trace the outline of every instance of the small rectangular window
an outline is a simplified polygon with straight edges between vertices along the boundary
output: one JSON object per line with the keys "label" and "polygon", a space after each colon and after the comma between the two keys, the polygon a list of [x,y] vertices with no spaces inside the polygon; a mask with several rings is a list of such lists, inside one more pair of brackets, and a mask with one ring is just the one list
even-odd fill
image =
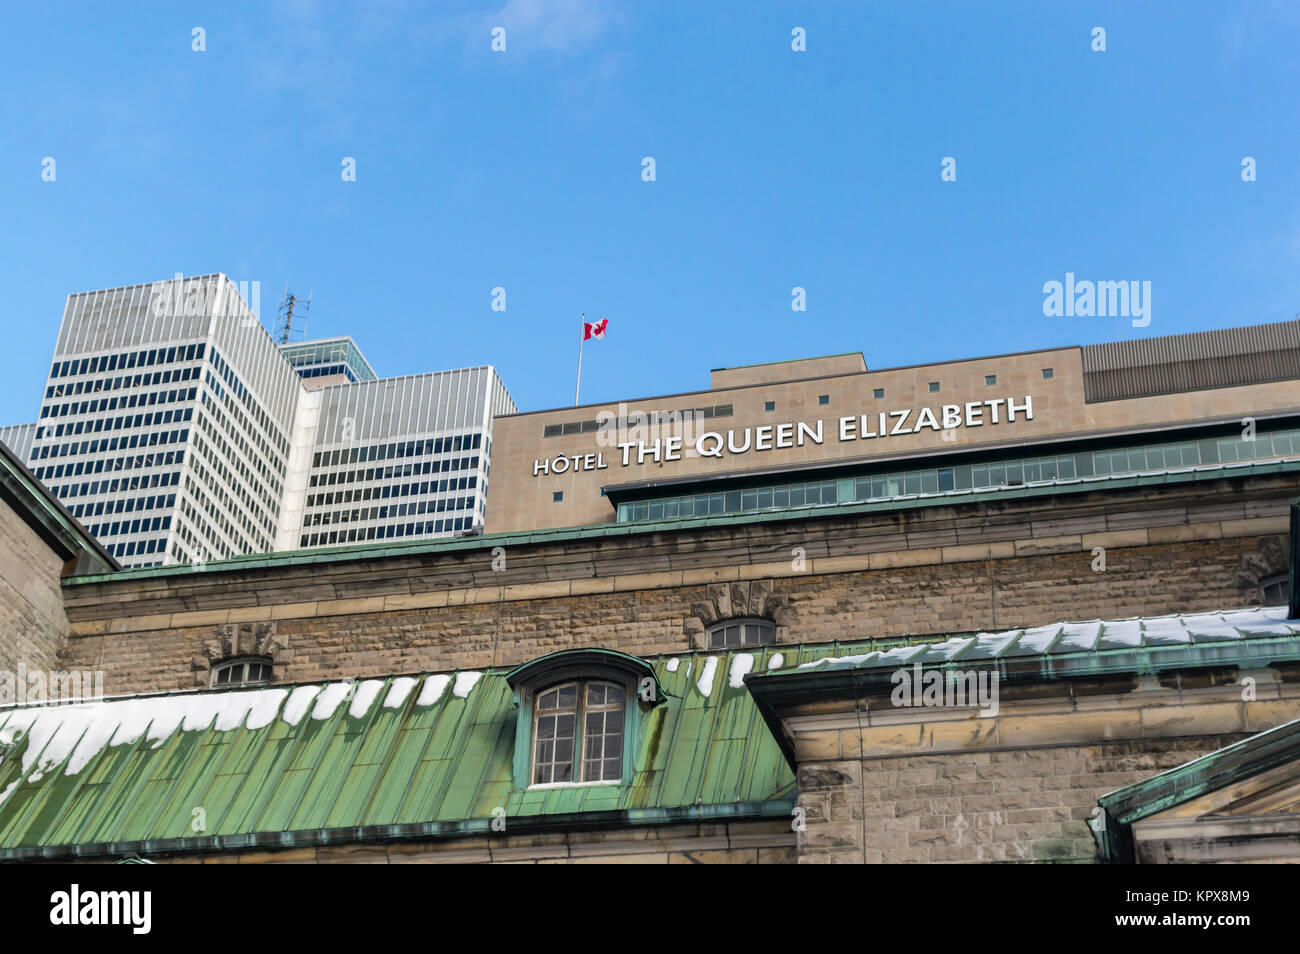
{"label": "small rectangular window", "polygon": [[563,491],[557,491],[553,493],[553,502],[562,502],[563,498]]}
{"label": "small rectangular window", "polygon": [[985,385],[995,385],[997,381],[996,375],[989,374],[991,375],[985,375]]}
{"label": "small rectangular window", "polygon": [[1042,371],[1042,379],[1052,379],[1054,376],[1054,368],[1043,368]]}
{"label": "small rectangular window", "polygon": [[774,401],[766,401],[764,404],[764,408],[765,412],[770,412],[774,411],[776,406]]}
{"label": "small rectangular window", "polygon": [[940,387],[939,382],[934,381],[929,383],[928,388],[929,392],[934,393],[939,391]]}
{"label": "small rectangular window", "polygon": [[829,404],[829,395],[819,395],[818,400],[818,404],[823,406]]}
{"label": "small rectangular window", "polygon": [[885,392],[884,388],[875,388],[873,391],[873,397],[876,399],[883,399]]}

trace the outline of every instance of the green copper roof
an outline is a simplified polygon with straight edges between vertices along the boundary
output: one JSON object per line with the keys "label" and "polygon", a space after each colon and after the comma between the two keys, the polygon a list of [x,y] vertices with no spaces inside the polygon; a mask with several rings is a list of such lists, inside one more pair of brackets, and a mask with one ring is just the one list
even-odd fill
{"label": "green copper roof", "polygon": [[1261,667],[1300,660],[1300,619],[1288,618],[1287,606],[1208,613],[1053,624],[1031,628],[922,640],[868,642],[856,648],[847,646],[775,671],[751,674],[744,680],[779,744],[792,762],[795,756],[780,726],[779,708],[832,698],[854,698],[873,692],[888,691],[897,684],[896,673],[917,667],[948,672],[994,670],[1002,683],[1045,683],[1063,679],[1152,674],[1169,671],[1221,667]]}
{"label": "green copper roof", "polygon": [[860,654],[836,654],[754,678],[774,685],[800,683],[827,685],[853,677],[859,685],[879,679],[886,681],[900,668],[998,668],[1006,678],[1045,680],[1120,672],[1150,674],[1169,668],[1245,662],[1261,666],[1277,661],[1300,659],[1300,619],[1289,619],[1287,606],[1280,606],[1206,613],[1057,623],[1030,628],[960,636],[884,648],[874,647]]}
{"label": "green copper roof", "polygon": [[1300,719],[1259,733],[1165,772],[1102,796],[1098,801],[1101,811],[1088,822],[1099,846],[1101,861],[1130,864],[1136,860],[1131,825],[1154,814],[1286,764],[1300,760]]}
{"label": "green copper roof", "polygon": [[742,681],[744,673],[801,662],[840,649],[834,645],[650,659],[666,701],[645,711],[634,745],[630,784],[517,789],[512,771],[517,709],[503,669],[256,689],[166,694],[0,709],[0,859],[113,855],[307,845],[492,832],[494,810],[503,809],[509,832],[742,817],[788,816],[794,803],[794,777]]}

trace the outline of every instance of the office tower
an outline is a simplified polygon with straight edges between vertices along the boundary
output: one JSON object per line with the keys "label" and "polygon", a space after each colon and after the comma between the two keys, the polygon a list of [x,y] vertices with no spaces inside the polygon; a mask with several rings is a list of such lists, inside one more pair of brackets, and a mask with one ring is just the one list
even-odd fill
{"label": "office tower", "polygon": [[208,561],[237,555],[399,536],[409,538],[451,535],[482,523],[493,415],[516,410],[491,366],[379,380],[350,337],[277,345],[227,276],[216,274],[75,294],[68,299],[38,420],[0,432],[0,440],[29,445],[13,449],[98,540],[126,566]]}

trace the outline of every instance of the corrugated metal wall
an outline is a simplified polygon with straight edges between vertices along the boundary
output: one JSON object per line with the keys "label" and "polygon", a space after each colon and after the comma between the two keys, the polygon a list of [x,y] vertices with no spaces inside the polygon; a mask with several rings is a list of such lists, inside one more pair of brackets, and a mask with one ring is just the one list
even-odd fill
{"label": "corrugated metal wall", "polygon": [[1300,379],[1300,320],[1086,346],[1082,348],[1085,396],[1088,403],[1294,379]]}

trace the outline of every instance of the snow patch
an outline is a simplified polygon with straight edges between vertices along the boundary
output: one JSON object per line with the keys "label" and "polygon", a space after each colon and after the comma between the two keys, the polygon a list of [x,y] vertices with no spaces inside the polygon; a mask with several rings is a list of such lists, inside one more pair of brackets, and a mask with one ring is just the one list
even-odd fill
{"label": "snow patch", "polygon": [[769,659],[767,668],[769,671],[781,668],[784,662],[783,654],[779,653],[775,653]]}
{"label": "snow patch", "polygon": [[356,719],[364,717],[369,711],[384,684],[381,680],[365,680],[358,688],[352,700],[349,710],[349,717]]}
{"label": "snow patch", "polygon": [[65,775],[78,775],[107,747],[148,743],[157,749],[178,730],[195,732],[209,730],[227,732],[246,726],[251,729],[261,729],[272,722],[289,693],[283,689],[265,689],[253,691],[234,691],[110,700],[35,708],[10,715],[3,732],[9,741],[18,741],[21,732],[25,743],[22,760],[22,776],[36,782],[61,765]]}
{"label": "snow patch", "polygon": [[428,706],[441,699],[450,681],[450,676],[444,674],[427,676],[420,695],[417,700],[417,706]]}
{"label": "snow patch", "polygon": [[466,698],[474,687],[483,676],[483,672],[473,671],[457,672],[455,683],[453,690],[453,695],[462,698]]}
{"label": "snow patch", "polygon": [[717,668],[718,658],[715,656],[711,656],[707,660],[703,671],[696,685],[697,690],[704,696],[711,696],[714,676]]}
{"label": "snow patch", "polygon": [[315,705],[312,710],[311,717],[315,720],[329,719],[354,685],[350,682],[341,682],[329,685],[321,691]]}
{"label": "snow patch", "polygon": [[753,670],[754,658],[752,654],[740,653],[734,656],[731,663],[729,675],[729,686],[734,689],[743,688],[743,677]]}
{"label": "snow patch", "polygon": [[680,662],[679,658],[675,657],[669,659],[666,665],[666,671],[675,673],[679,668]]}
{"label": "snow patch", "polygon": [[393,680],[390,690],[383,703],[383,707],[391,709],[402,707],[417,681],[414,677],[399,677]]}
{"label": "snow patch", "polygon": [[282,718],[288,725],[297,726],[307,712],[309,707],[320,691],[320,686],[299,686],[292,691],[285,705]]}
{"label": "snow patch", "polygon": [[245,724],[245,728],[249,730],[258,730],[264,728],[273,722],[284,700],[288,697],[289,693],[287,689],[269,689],[249,694],[253,696]]}
{"label": "snow patch", "polygon": [[840,666],[850,666],[878,655],[875,651],[865,654],[836,657],[828,657],[800,664],[799,668],[803,669],[822,668],[836,668]]}

